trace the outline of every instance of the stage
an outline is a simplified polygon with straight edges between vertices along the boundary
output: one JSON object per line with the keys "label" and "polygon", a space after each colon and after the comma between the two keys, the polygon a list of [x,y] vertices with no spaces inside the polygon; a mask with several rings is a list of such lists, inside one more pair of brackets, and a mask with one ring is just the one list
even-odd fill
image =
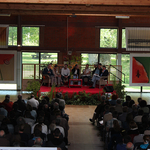
{"label": "stage", "polygon": [[[104,93],[103,88],[103,87],[99,89],[98,87],[97,89],[97,87],[93,89],[89,88],[89,86],[75,87],[70,87],[70,88],[62,86],[63,87],[56,87],[55,90],[57,92],[62,92],[60,93],[65,94],[67,92],[72,95],[73,93],[77,93],[78,95],[79,92],[83,92],[87,93],[96,94],[100,93],[100,94]],[[43,86],[40,87],[40,92],[42,93],[46,92],[50,92],[51,91],[51,87]],[[108,93],[110,93],[109,91]]]}

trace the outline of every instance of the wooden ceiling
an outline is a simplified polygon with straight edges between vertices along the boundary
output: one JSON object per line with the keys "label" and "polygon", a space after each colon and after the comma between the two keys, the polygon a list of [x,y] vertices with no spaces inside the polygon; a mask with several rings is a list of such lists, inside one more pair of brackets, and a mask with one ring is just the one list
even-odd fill
{"label": "wooden ceiling", "polygon": [[84,15],[103,16],[114,16],[118,15],[129,16],[150,16],[150,1],[148,0],[0,0],[0,16],[1,14],[22,15],[73,15],[71,14],[80,15]]}

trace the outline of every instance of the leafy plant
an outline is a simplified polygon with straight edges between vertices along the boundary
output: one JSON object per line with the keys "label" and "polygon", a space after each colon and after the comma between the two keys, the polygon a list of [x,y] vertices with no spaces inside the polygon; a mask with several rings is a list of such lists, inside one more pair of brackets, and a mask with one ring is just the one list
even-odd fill
{"label": "leafy plant", "polygon": [[40,89],[40,82],[37,80],[30,80],[32,81],[28,81],[27,84],[26,90],[28,91],[32,91],[35,97],[38,98],[37,93]]}
{"label": "leafy plant", "polygon": [[55,85],[52,85],[51,90],[52,91],[48,92],[49,97],[49,101],[52,101],[53,97],[55,97],[56,93],[55,89]]}
{"label": "leafy plant", "polygon": [[114,90],[115,90],[119,98],[124,99],[126,92],[123,90],[125,90],[125,86],[124,84],[123,86],[121,81],[119,81],[118,85],[114,79],[113,84]]}

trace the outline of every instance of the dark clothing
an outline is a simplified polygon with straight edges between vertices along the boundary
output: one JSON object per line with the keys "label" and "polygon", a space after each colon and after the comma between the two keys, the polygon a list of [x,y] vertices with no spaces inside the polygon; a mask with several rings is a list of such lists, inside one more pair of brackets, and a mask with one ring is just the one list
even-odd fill
{"label": "dark clothing", "polygon": [[[100,76],[108,76],[108,70],[107,69],[103,72],[101,72]],[[107,79],[107,78],[106,77],[106,79]],[[105,80],[105,79],[104,78],[104,80]]]}
{"label": "dark clothing", "polygon": [[0,146],[10,146],[10,142],[7,138],[3,137],[0,137]]}
{"label": "dark clothing", "polygon": [[[81,70],[77,69],[77,74],[79,78],[80,72],[80,71]],[[75,70],[75,68],[72,69],[72,73],[74,76]]]}
{"label": "dark clothing", "polygon": [[[61,76],[61,78],[64,85],[64,81],[66,78],[64,76]],[[68,81],[68,85],[69,85],[69,81],[70,77],[69,75],[67,79]]]}
{"label": "dark clothing", "polygon": [[25,100],[16,100],[18,101],[14,102],[14,104],[17,103],[18,105],[18,110],[22,112],[23,115],[24,113],[24,112],[26,109],[26,105],[24,101]]}
{"label": "dark clothing", "polygon": [[[42,74],[46,74],[50,76],[54,76],[52,69],[47,70],[49,69],[46,67],[46,69],[45,67],[42,73]],[[51,73],[48,73],[49,72]]]}
{"label": "dark clothing", "polygon": [[87,86],[89,86],[89,82],[91,78],[91,76],[82,76],[81,79],[82,77],[83,85],[86,83],[84,83],[84,79],[87,78],[88,79],[87,84]]}
{"label": "dark clothing", "polygon": [[21,138],[21,141],[28,143],[29,138],[27,134],[23,133],[19,133]]}

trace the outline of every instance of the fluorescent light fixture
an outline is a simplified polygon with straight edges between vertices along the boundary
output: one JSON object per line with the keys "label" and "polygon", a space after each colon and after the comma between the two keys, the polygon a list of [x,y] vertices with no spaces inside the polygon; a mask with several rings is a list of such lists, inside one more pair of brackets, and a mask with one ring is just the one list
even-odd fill
{"label": "fluorescent light fixture", "polygon": [[115,16],[115,18],[120,19],[129,19],[131,17],[127,16]]}
{"label": "fluorescent light fixture", "polygon": [[0,14],[0,16],[3,16],[10,17],[11,14]]}

